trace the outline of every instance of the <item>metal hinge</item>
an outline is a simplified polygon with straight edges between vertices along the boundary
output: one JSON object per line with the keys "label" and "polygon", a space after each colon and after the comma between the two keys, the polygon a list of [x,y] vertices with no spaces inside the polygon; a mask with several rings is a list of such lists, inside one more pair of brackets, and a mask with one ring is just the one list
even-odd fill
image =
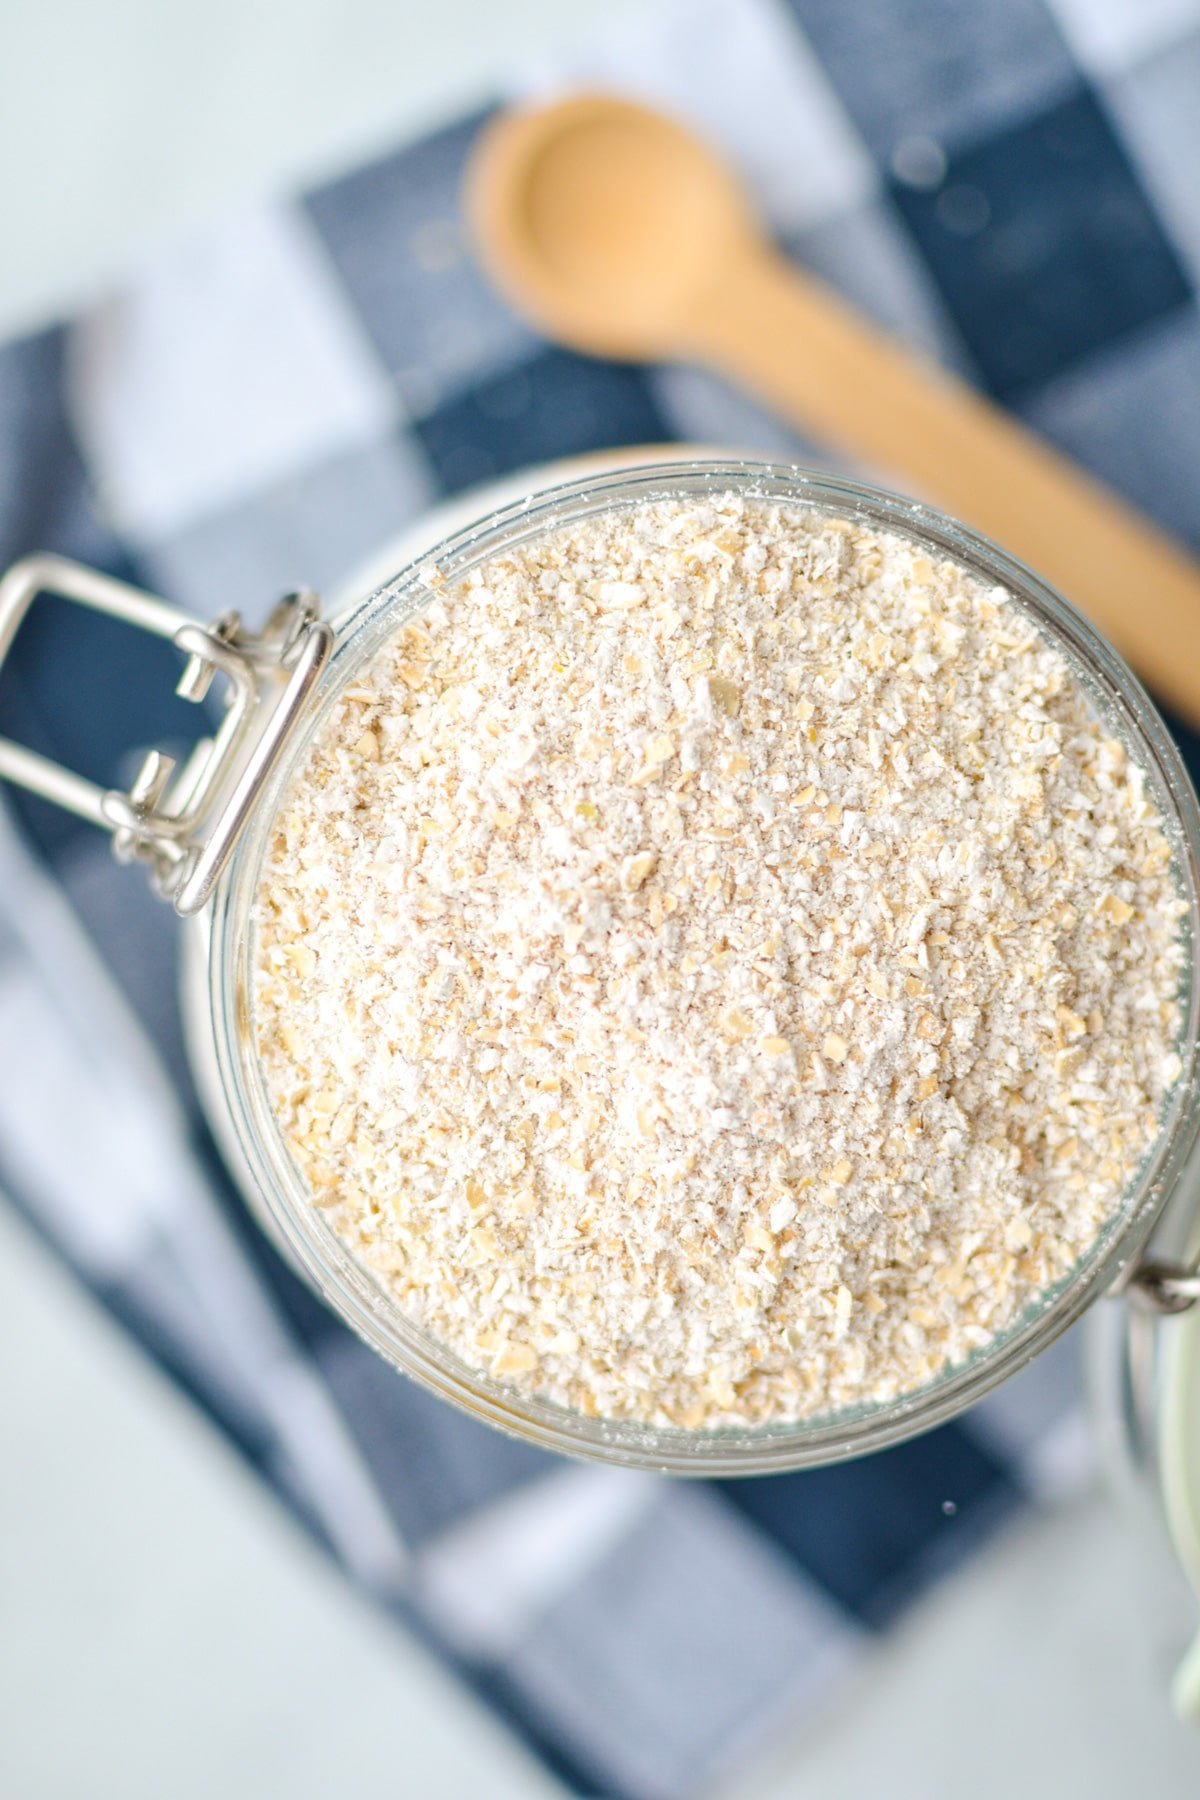
{"label": "metal hinge", "polygon": [[107,790],[13,741],[0,738],[0,776],[109,831],[118,859],[146,863],[156,890],[184,916],[203,908],[271,771],[284,749],[333,648],[334,632],[321,621],[318,597],[306,591],[288,595],[277,605],[260,634],[248,632],[237,613],[228,612],[206,627],[158,597],[59,557],[37,554],[13,566],[0,581],[0,665],[7,654],[23,619],[37,596],[53,593],[170,640],[187,659],[176,690],[185,701],[202,702],[218,673],[229,680],[225,715],[214,736],[200,741],[182,766],[158,751],[150,751],[129,791]]}

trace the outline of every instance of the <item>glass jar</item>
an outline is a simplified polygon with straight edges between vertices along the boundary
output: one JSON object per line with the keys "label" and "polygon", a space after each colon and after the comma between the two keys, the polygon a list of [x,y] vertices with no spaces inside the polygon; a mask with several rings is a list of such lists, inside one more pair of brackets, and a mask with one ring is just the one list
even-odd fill
{"label": "glass jar", "polygon": [[[148,860],[162,890],[190,918],[188,1021],[196,1072],[224,1149],[263,1222],[332,1309],[393,1365],[474,1416],[546,1448],[617,1464],[696,1476],[747,1475],[833,1462],[892,1444],[950,1418],[1030,1361],[1101,1295],[1130,1285],[1163,1207],[1179,1187],[1200,1126],[1197,1098],[1199,988],[1194,963],[1200,912],[1200,812],[1182,762],[1151,702],[1117,654],[1069,604],[1002,550],[931,509],[865,485],[749,461],[687,460],[594,475],[532,494],[455,532],[342,613],[332,629],[318,623],[310,599],[294,597],[258,639],[225,620],[207,634],[190,622],[171,635],[190,656],[191,687],[207,685],[209,664],[230,675],[236,689],[227,743],[176,780],[151,759],[130,796],[65,791],[55,783],[82,784],[10,745],[0,746],[0,772],[91,815],[114,831],[118,852]],[[794,1424],[698,1431],[591,1419],[514,1391],[464,1363],[413,1324],[373,1276],[349,1254],[308,1199],[276,1124],[254,1048],[251,1012],[254,902],[278,804],[329,709],[394,631],[434,598],[421,571],[436,562],[440,584],[452,585],[499,552],[597,513],[661,498],[729,491],[805,505],[907,537],[1008,591],[1071,665],[1096,706],[1142,768],[1168,827],[1179,888],[1188,905],[1180,1051],[1183,1064],[1156,1142],[1113,1218],[1089,1253],[1004,1334],[915,1393]],[[94,576],[67,592],[134,616],[130,589],[122,606]],[[10,611],[22,612],[37,588],[36,570],[10,591]],[[0,586],[0,655],[16,626],[5,621],[5,591],[20,569]],[[153,615],[135,621],[165,632],[169,620]],[[250,666],[250,695],[237,656]]]}

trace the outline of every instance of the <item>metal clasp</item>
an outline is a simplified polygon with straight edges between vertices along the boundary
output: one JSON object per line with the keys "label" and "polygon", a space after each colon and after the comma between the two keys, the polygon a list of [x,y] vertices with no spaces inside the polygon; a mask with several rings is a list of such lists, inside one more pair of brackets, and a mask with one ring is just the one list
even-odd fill
{"label": "metal clasp", "polygon": [[1200,1271],[1186,1269],[1177,1264],[1161,1261],[1148,1261],[1139,1265],[1131,1277],[1126,1290],[1131,1300],[1144,1310],[1162,1315],[1175,1315],[1187,1311],[1200,1300]]}
{"label": "metal clasp", "polygon": [[318,597],[306,591],[284,597],[259,635],[248,632],[235,612],[225,613],[208,628],[154,595],[56,556],[36,555],[15,564],[0,581],[0,666],[31,604],[41,594],[52,594],[82,604],[171,641],[187,659],[176,690],[186,701],[202,702],[218,673],[229,679],[226,713],[214,737],[200,741],[182,767],[158,751],[150,751],[128,793],[103,788],[16,743],[0,737],[0,776],[111,832],[116,857],[147,863],[156,889],[182,916],[194,913],[205,905],[267,778],[283,750],[333,647],[333,631],[321,621]]}

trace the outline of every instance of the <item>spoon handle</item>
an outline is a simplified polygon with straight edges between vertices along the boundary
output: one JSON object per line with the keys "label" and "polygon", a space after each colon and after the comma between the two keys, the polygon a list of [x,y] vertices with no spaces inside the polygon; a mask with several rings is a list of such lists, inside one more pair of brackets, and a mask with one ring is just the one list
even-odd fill
{"label": "spoon handle", "polygon": [[769,248],[752,245],[730,261],[692,320],[680,349],[750,389],[810,434],[842,449],[1001,543],[1065,594],[1107,635],[1162,698],[1200,725],[1200,565],[1148,520],[961,382],[917,358],[851,311],[842,301]]}

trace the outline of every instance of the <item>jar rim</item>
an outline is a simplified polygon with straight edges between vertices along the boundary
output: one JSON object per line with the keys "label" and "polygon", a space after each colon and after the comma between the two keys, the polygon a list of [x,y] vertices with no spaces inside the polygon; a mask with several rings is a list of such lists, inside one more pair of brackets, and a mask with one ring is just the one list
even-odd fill
{"label": "jar rim", "polygon": [[[1200,807],[1179,753],[1150,698],[1116,651],[1070,602],[1009,553],[933,508],[860,482],[749,458],[693,458],[649,463],[555,484],[488,513],[434,545],[361,600],[338,621],[338,643],[305,731],[276,771],[213,899],[208,962],[210,1017],[219,1078],[236,1146],[277,1233],[304,1273],[338,1315],[393,1365],[475,1417],[541,1446],[569,1455],[668,1473],[708,1477],[777,1472],[847,1459],[901,1441],[949,1420],[1024,1366],[1072,1324],[1097,1296],[1127,1279],[1183,1171],[1200,1129],[1200,993],[1194,954],[1200,938]],[[1004,1333],[912,1393],[809,1420],[703,1431],[593,1418],[514,1391],[465,1363],[407,1318],[399,1304],[345,1247],[313,1206],[287,1151],[254,1050],[252,1020],[253,906],[277,808],[332,704],[397,627],[493,555],[591,515],[684,496],[731,492],[755,499],[802,505],[906,536],[946,554],[975,576],[1005,588],[1067,659],[1106,720],[1133,747],[1164,817],[1182,895],[1187,902],[1180,1052],[1184,1067],[1167,1101],[1159,1134],[1118,1209],[1085,1256]],[[426,581],[431,567],[439,572],[437,590]]]}

